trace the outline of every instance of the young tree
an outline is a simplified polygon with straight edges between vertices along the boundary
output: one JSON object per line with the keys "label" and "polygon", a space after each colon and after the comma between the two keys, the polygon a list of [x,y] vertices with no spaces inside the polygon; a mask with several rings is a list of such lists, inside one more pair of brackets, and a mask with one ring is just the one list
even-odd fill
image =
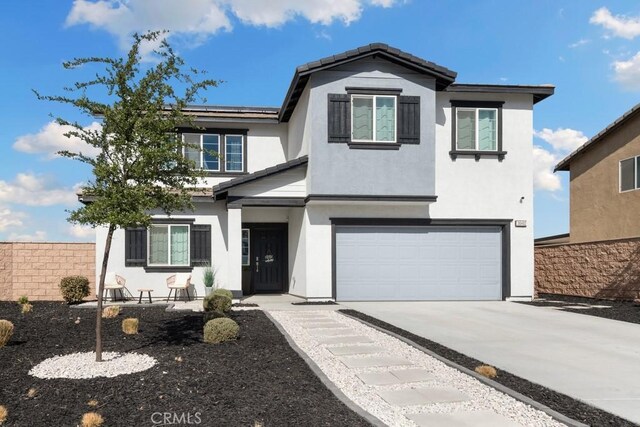
{"label": "young tree", "polygon": [[[90,202],[71,212],[68,221],[93,227],[104,226],[108,228],[97,292],[98,302],[96,317],[96,361],[102,361],[102,338],[101,329],[102,295],[112,239],[115,230],[119,228],[148,226],[151,220],[150,211],[160,209],[167,214],[193,208],[189,189],[195,186],[203,173],[182,155],[182,142],[175,137],[179,126],[194,126],[192,118],[183,112],[183,107],[195,100],[199,91],[218,85],[218,81],[207,79],[195,80],[203,72],[193,69],[183,73],[184,61],[174,53],[161,32],[150,32],[143,35],[134,35],[132,46],[126,57],[117,59],[93,57],[76,59],[64,63],[64,69],[75,69],[94,63],[104,68],[103,74],[97,74],[93,80],[75,83],[73,87],[65,89],[78,96],[44,96],[36,93],[39,99],[71,105],[85,114],[102,117],[101,129],[85,129],[77,123],[58,118],[57,123],[73,127],[65,136],[78,138],[99,151],[95,158],[79,152],[62,151],[60,155],[88,164],[92,167],[93,177],[82,189],[83,194]],[[155,52],[158,62],[142,71],[140,50],[141,44],[159,42],[159,47]],[[89,89],[97,89],[106,101],[97,100],[86,95]],[[173,85],[184,87],[180,94]]]}

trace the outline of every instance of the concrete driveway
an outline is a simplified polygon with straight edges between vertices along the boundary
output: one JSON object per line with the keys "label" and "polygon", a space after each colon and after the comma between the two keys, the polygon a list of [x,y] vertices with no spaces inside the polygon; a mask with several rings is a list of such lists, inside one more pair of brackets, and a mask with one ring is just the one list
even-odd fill
{"label": "concrete driveway", "polygon": [[634,422],[640,423],[640,325],[579,314],[563,312],[544,307],[535,307],[509,302],[347,302],[340,305],[357,310],[534,382],[581,400]]}

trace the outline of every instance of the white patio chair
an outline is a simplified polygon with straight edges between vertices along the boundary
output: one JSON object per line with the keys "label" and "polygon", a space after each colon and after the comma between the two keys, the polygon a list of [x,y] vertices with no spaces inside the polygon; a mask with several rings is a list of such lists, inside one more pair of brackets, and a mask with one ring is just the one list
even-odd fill
{"label": "white patio chair", "polygon": [[190,283],[191,279],[191,273],[176,273],[167,278],[167,286],[170,290],[169,294],[167,298],[167,303],[169,300],[172,292],[175,290],[174,297],[174,301],[176,301],[177,295],[179,290],[185,290],[189,301],[191,300],[189,292]]}
{"label": "white patio chair", "polygon": [[124,291],[126,289],[128,290],[126,287],[126,279],[119,275],[114,272],[107,272],[105,278],[102,297],[103,301],[106,301],[106,295],[109,291],[113,291],[113,299],[115,300],[116,295],[116,291],[120,291],[121,298],[124,302],[125,298]]}

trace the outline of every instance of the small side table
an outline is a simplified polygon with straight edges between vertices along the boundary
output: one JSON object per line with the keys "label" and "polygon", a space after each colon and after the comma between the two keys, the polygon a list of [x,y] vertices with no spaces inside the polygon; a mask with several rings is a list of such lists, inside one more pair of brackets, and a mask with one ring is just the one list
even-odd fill
{"label": "small side table", "polygon": [[138,304],[141,304],[143,295],[146,292],[148,295],[149,303],[151,304],[152,302],[151,293],[153,290],[154,289],[144,288],[138,288],[139,296]]}

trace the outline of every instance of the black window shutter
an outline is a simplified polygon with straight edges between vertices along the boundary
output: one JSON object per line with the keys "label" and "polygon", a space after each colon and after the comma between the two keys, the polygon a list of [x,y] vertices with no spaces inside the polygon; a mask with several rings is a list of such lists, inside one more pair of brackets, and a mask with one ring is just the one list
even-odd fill
{"label": "black window shutter", "polygon": [[211,265],[211,225],[199,224],[193,224],[191,227],[191,240],[190,244],[191,256],[191,265],[192,267]]}
{"label": "black window shutter", "polygon": [[125,266],[130,267],[142,267],[146,266],[147,258],[147,228],[127,228],[125,231]]}
{"label": "black window shutter", "polygon": [[333,143],[347,143],[351,141],[351,111],[350,96],[347,94],[328,94],[328,142]]}
{"label": "black window shutter", "polygon": [[397,126],[398,138],[398,142],[404,144],[420,144],[420,96],[399,96],[398,99]]}

